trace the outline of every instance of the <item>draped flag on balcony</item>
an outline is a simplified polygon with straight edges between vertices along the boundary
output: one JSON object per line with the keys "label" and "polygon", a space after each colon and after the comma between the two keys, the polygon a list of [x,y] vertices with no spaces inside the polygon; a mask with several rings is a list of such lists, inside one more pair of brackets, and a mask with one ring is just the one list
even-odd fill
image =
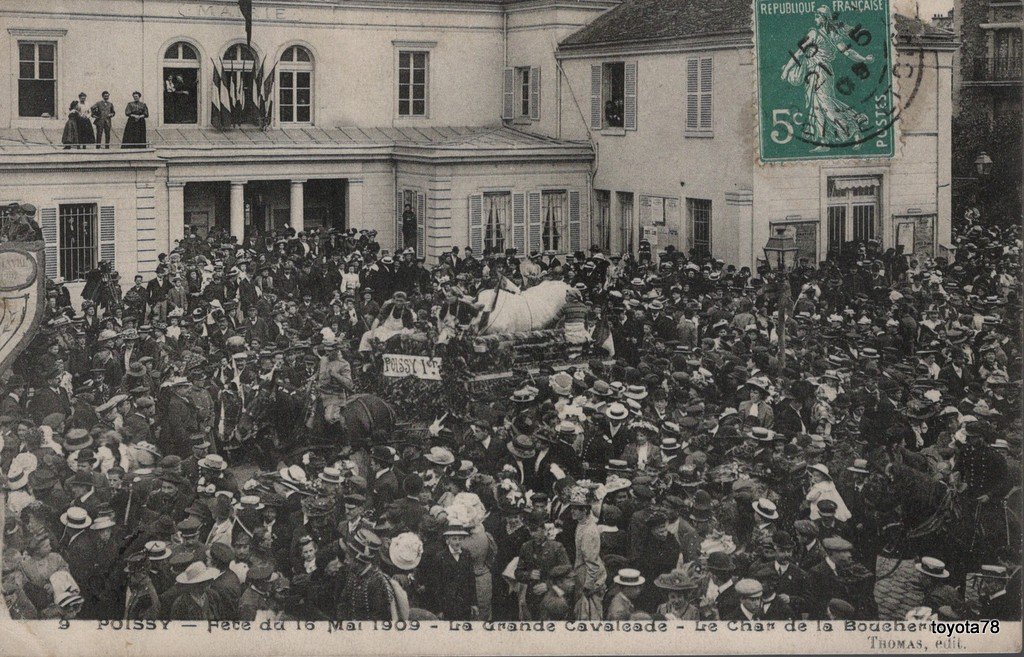
{"label": "draped flag on balcony", "polygon": [[246,41],[247,45],[251,45],[252,25],[252,20],[253,0],[238,0],[238,5],[243,18],[245,22]]}

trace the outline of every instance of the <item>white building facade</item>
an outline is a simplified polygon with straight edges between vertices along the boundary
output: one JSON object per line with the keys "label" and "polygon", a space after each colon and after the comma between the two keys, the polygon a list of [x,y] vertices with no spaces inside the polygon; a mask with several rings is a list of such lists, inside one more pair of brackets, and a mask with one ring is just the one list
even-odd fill
{"label": "white building facade", "polygon": [[[432,261],[451,248],[579,251],[595,245],[612,252],[636,249],[641,236],[686,250],[702,247],[729,263],[754,265],[773,223],[792,224],[804,253],[819,261],[838,237],[878,237],[884,244],[909,243],[922,254],[949,240],[949,139],[951,39],[901,33],[901,54],[925,61],[914,102],[901,119],[896,157],[883,161],[758,166],[749,1],[720,0],[708,25],[703,4],[688,0],[281,0],[256,2],[250,47],[235,0],[63,0],[59,3],[7,0],[0,7],[0,71],[7,71],[8,86],[0,96],[0,205],[15,201],[36,205],[47,242],[49,274],[75,282],[101,259],[112,261],[125,279],[149,273],[190,227],[204,233],[217,226],[240,240],[287,224],[298,230],[322,227],[377,229],[384,248],[404,248],[398,222],[407,203],[418,216],[417,253]],[[90,106],[106,89],[116,108],[112,149],[64,149],[59,142],[69,103],[85,91]],[[245,96],[265,100],[264,125],[217,126],[225,93],[215,78],[229,78]],[[120,149],[125,104],[137,89],[149,108],[147,149]]]}

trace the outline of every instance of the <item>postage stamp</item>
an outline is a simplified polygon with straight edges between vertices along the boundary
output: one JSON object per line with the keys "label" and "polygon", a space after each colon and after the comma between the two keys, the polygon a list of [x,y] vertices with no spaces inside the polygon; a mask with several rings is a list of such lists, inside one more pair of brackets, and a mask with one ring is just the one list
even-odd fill
{"label": "postage stamp", "polygon": [[828,3],[811,0],[758,0],[755,9],[755,38],[758,75],[758,107],[760,130],[760,155],[763,162],[811,159],[835,159],[855,157],[892,157],[894,148],[893,125],[898,115],[893,102],[892,17],[888,0],[834,0]]}

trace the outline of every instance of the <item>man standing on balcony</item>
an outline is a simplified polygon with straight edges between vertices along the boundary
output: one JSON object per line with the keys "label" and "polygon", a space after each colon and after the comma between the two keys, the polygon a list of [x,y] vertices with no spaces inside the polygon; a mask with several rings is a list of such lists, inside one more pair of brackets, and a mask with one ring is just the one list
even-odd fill
{"label": "man standing on balcony", "polygon": [[114,105],[109,101],[110,96],[109,92],[105,90],[101,93],[102,99],[94,104],[91,108],[90,112],[95,125],[96,149],[105,148],[109,150],[112,124],[112,119],[116,112]]}

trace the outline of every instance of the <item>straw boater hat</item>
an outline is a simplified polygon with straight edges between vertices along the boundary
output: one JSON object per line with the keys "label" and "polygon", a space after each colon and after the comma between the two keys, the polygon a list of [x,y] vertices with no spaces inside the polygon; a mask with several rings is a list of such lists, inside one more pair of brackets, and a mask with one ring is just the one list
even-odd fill
{"label": "straw boater hat", "polygon": [[950,574],[946,567],[944,562],[934,557],[924,556],[919,563],[915,564],[915,569],[919,572],[929,577],[937,579],[946,579],[950,577]]}
{"label": "straw boater hat", "polygon": [[92,519],[88,513],[84,508],[74,506],[69,508],[59,517],[62,524],[71,529],[79,530],[88,528],[92,523]]}
{"label": "straw boater hat", "polygon": [[687,573],[680,571],[674,571],[662,574],[655,578],[654,583],[657,588],[673,591],[682,591],[693,590],[697,588],[697,583]]}
{"label": "straw boater hat", "polygon": [[613,580],[615,584],[628,587],[640,587],[647,581],[641,574],[639,570],[628,568],[624,568],[619,570]]}
{"label": "straw boater hat", "polygon": [[765,498],[760,498],[752,503],[752,507],[757,514],[769,520],[775,520],[779,518],[779,514],[775,503]]}
{"label": "straw boater hat", "polygon": [[533,458],[536,454],[536,450],[535,441],[530,437],[524,434],[518,434],[515,438],[507,443],[508,450],[515,456],[520,459],[528,459]]}
{"label": "straw boater hat", "polygon": [[630,413],[623,404],[617,402],[613,402],[606,407],[605,414],[610,420],[619,421],[626,419]]}

